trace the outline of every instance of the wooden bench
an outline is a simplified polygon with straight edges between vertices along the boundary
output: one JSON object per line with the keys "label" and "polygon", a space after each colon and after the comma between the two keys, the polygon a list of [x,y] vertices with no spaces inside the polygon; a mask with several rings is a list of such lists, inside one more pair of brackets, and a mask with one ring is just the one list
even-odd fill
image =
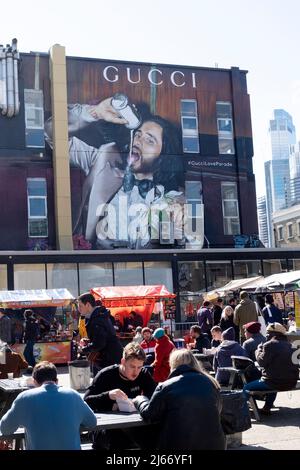
{"label": "wooden bench", "polygon": [[[274,393],[279,393],[283,391],[277,390],[262,390],[260,391],[248,391],[249,398],[248,401],[250,405],[254,415],[256,422],[261,420],[258,407],[254,398],[256,396],[263,396],[267,394]],[[247,383],[245,375],[245,370],[237,369],[233,367],[225,367],[220,369],[230,372],[229,382],[227,386],[221,388],[227,390],[234,390],[234,385],[236,381],[236,377],[240,377],[243,384],[246,385]],[[300,390],[300,380],[298,380],[295,388],[285,391],[291,391]]]}
{"label": "wooden bench", "polygon": [[[258,408],[254,397],[256,396],[260,396],[262,397],[268,394],[275,393],[279,393],[284,391],[280,390],[261,390],[259,391],[249,391],[247,392],[249,396],[249,402],[253,411],[256,421],[260,421],[259,409]],[[300,390],[300,380],[298,380],[296,385],[293,389],[285,390],[286,392]]]}

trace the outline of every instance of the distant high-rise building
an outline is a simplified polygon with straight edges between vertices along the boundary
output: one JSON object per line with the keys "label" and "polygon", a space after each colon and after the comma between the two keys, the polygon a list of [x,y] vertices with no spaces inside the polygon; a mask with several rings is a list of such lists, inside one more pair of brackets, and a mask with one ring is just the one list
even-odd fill
{"label": "distant high-rise building", "polygon": [[284,110],[277,108],[274,112],[274,119],[270,121],[270,126],[269,130],[271,139],[272,155],[272,160],[265,163],[266,195],[266,207],[267,215],[268,235],[270,246],[274,246],[275,242],[274,238],[273,229],[272,216],[273,212],[289,207],[291,203],[290,172],[290,163],[291,155],[295,154],[296,134],[295,127],[291,115]]}
{"label": "distant high-rise building", "polygon": [[270,126],[269,130],[271,139],[272,155],[272,160],[285,159],[289,159],[291,152],[291,146],[296,145],[296,133],[292,118],[290,114],[285,111],[281,109],[275,109],[274,112],[274,119],[270,121]]}
{"label": "distant high-rise building", "polygon": [[267,217],[266,200],[266,196],[263,196],[258,198],[258,202],[257,206],[258,214],[259,236],[259,237],[261,241],[265,246],[265,247],[269,247],[268,227],[267,222]]}
{"label": "distant high-rise building", "polygon": [[300,202],[300,142],[299,142],[294,152],[292,152],[289,163],[290,169],[290,183],[291,201],[291,205],[299,204]]}

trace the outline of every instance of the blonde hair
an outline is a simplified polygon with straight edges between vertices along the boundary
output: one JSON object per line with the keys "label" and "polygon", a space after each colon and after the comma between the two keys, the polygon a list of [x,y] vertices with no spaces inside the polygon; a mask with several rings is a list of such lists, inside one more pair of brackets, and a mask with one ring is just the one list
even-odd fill
{"label": "blonde hair", "polygon": [[182,365],[186,365],[203,375],[209,378],[209,379],[214,385],[218,390],[220,387],[218,382],[205,371],[201,364],[197,359],[193,353],[189,350],[183,348],[181,349],[175,349],[171,352],[169,360],[170,368],[172,372]]}
{"label": "blonde hair", "polygon": [[225,319],[229,318],[228,317],[228,314],[225,312],[230,310],[233,315],[234,311],[233,309],[230,305],[226,305],[228,306],[225,306],[222,312],[222,313],[221,317]]}

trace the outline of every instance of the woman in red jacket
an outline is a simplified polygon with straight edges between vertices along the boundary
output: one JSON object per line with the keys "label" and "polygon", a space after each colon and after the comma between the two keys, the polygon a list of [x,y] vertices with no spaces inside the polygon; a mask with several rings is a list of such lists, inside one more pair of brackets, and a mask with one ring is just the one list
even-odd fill
{"label": "woman in red jacket", "polygon": [[161,382],[165,381],[168,377],[170,372],[169,358],[171,351],[175,348],[174,344],[170,341],[163,328],[159,328],[154,331],[153,336],[157,343],[155,347],[155,359],[152,365],[154,368],[154,372],[153,377],[156,382]]}

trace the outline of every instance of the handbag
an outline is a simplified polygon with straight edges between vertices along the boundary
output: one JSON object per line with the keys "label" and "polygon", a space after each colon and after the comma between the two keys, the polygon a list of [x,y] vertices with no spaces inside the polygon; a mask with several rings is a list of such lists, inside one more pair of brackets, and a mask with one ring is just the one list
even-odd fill
{"label": "handbag", "polygon": [[264,336],[266,337],[267,333],[266,327],[267,328],[265,320],[261,313],[260,309],[257,303],[255,302],[256,309],[257,313],[257,321],[259,322],[261,326],[260,333]]}
{"label": "handbag", "polygon": [[258,314],[258,322],[259,322],[261,326],[260,333],[264,336],[266,337],[267,333],[267,329],[266,324],[264,318],[261,314]]}

